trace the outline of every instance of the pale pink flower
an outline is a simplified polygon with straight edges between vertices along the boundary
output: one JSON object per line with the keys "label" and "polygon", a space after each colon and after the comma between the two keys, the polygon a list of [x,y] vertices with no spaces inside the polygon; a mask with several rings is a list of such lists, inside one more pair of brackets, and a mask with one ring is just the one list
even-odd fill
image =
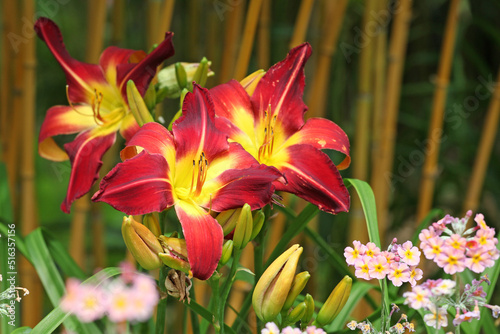
{"label": "pale pink flower", "polygon": [[359,278],[362,278],[366,280],[370,280],[371,278],[369,272],[370,268],[368,263],[371,258],[367,256],[363,256],[363,257],[358,259],[355,263],[355,276]]}
{"label": "pale pink flower", "polygon": [[430,304],[428,308],[431,312],[431,313],[424,315],[424,322],[429,326],[440,329],[442,327],[447,327],[448,325],[448,321],[446,308],[443,307],[436,309],[434,305]]}
{"label": "pale pink flower", "polygon": [[428,240],[432,238],[437,237],[437,235],[434,229],[431,225],[428,229],[424,229],[420,232],[419,237],[419,238],[421,242],[421,247],[423,248],[428,241]]}
{"label": "pale pink flower", "polygon": [[131,289],[120,281],[116,281],[109,285],[109,300],[108,307],[107,311],[108,317],[111,321],[116,323],[128,320],[134,317],[134,313],[138,311],[132,306],[131,300]]}
{"label": "pale pink flower", "polygon": [[451,247],[444,246],[443,251],[435,258],[435,262],[439,265],[438,266],[444,269],[445,273],[450,274],[455,274],[456,272],[460,272],[464,271],[465,267],[465,257],[463,252]]}
{"label": "pale pink flower", "polygon": [[499,250],[496,248],[492,248],[494,249],[490,249],[488,252],[489,255],[491,260],[496,261],[499,257]]}
{"label": "pale pink flower", "polygon": [[281,334],[302,334],[302,331],[298,328],[293,328],[290,326],[288,326],[282,329]]}
{"label": "pale pink flower", "polygon": [[277,325],[276,324],[272,322],[268,322],[267,324],[266,322],[265,328],[262,329],[261,334],[280,334],[280,331]]}
{"label": "pale pink flower", "polygon": [[434,237],[429,239],[428,240],[424,247],[422,244],[421,244],[425,257],[430,260],[434,259],[434,258],[442,252],[442,249],[444,245],[444,241],[442,238],[438,237]]}
{"label": "pale pink flower", "polygon": [[392,263],[396,261],[396,255],[394,253],[387,251],[382,251],[380,255],[384,256],[387,260],[388,265],[389,264]]}
{"label": "pale pink flower", "polygon": [[410,276],[409,283],[410,283],[412,287],[416,285],[418,280],[422,279],[423,275],[423,271],[415,266],[411,266],[410,269]]}
{"label": "pale pink flower", "polygon": [[352,320],[346,325],[349,329],[354,330],[356,329],[358,324],[355,320]]}
{"label": "pale pink flower", "polygon": [[80,289],[81,282],[74,278],[69,278],[66,282],[66,291],[65,295],[61,298],[60,305],[61,309],[65,312],[75,312],[75,308],[79,306],[78,304],[81,298],[81,294]]}
{"label": "pale pink flower", "polygon": [[82,322],[92,322],[104,316],[107,308],[107,295],[103,289],[98,286],[94,286],[89,284],[81,284],[78,293],[79,295],[73,312],[78,319]]}
{"label": "pale pink flower", "polygon": [[145,304],[150,305],[156,306],[159,300],[159,293],[157,289],[156,281],[152,277],[142,274],[137,274],[137,272],[132,281],[132,289],[136,295],[141,296]]}
{"label": "pale pink flower", "polygon": [[372,258],[380,254],[381,250],[377,247],[375,243],[371,242],[369,242],[366,244],[366,248],[364,253],[366,257],[367,256],[368,256]]}
{"label": "pale pink flower", "polygon": [[403,297],[407,298],[406,299],[404,303],[405,304],[409,304],[411,308],[416,309],[427,307],[430,303],[429,297],[431,292],[427,289],[421,286],[416,286],[412,288],[412,291],[408,291],[404,293],[403,292]]}
{"label": "pale pink flower", "polygon": [[450,295],[453,293],[456,286],[456,282],[452,280],[448,279],[440,279],[436,281],[434,281],[435,285],[431,288],[431,292],[436,295]]}
{"label": "pale pink flower", "polygon": [[349,265],[354,265],[354,264],[359,257],[363,255],[360,251],[365,250],[361,247],[363,246],[359,241],[355,240],[356,241],[353,241],[354,248],[350,247],[346,247],[344,251],[344,255],[346,259],[346,263]]}
{"label": "pale pink flower", "polygon": [[392,329],[394,333],[401,334],[403,334],[405,331],[405,327],[400,323],[396,323],[395,325],[390,328]]}
{"label": "pale pink flower", "polygon": [[397,286],[401,286],[403,282],[408,282],[410,278],[410,271],[408,265],[404,263],[394,263],[390,264],[390,269],[387,278],[392,281],[393,285]]}
{"label": "pale pink flower", "polygon": [[486,224],[484,220],[484,215],[480,213],[477,213],[474,219],[477,224],[477,226],[481,229],[487,229],[489,228]]}
{"label": "pale pink flower", "polygon": [[466,321],[470,322],[474,319],[479,320],[480,318],[480,311],[477,302],[477,300],[473,311],[468,311],[462,314],[459,314],[459,310],[457,308],[457,312],[454,320],[453,321],[454,326],[459,326],[462,322]]}
{"label": "pale pink flower", "polygon": [[478,273],[482,273],[486,268],[494,265],[494,261],[492,261],[490,255],[484,251],[482,247],[479,247],[474,249],[468,249],[467,253],[467,257],[465,260],[465,264],[468,268],[474,272]]}
{"label": "pale pink flower", "polygon": [[387,263],[387,259],[383,255],[379,255],[375,257],[370,259],[368,263],[369,269],[369,276],[372,278],[379,279],[383,279],[389,272],[389,264]]}
{"label": "pale pink flower", "polygon": [[323,329],[319,328],[317,328],[314,326],[308,326],[306,329],[305,334],[326,334],[326,333]]}
{"label": "pale pink flower", "polygon": [[445,246],[448,246],[453,248],[459,251],[464,252],[466,248],[466,239],[461,236],[457,234],[452,234],[449,238],[445,239]]}
{"label": "pale pink flower", "polygon": [[403,262],[404,262],[410,266],[414,266],[419,264],[420,260],[420,255],[421,253],[418,247],[414,247],[411,241],[406,241],[404,244],[399,247],[398,248],[398,254]]}

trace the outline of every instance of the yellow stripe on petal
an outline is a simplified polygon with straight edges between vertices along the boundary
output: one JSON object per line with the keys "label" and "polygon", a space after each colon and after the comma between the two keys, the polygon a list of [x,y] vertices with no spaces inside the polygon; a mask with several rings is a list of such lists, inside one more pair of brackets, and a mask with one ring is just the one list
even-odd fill
{"label": "yellow stripe on petal", "polygon": [[39,148],[38,146],[40,156],[46,159],[54,161],[64,161],[69,159],[69,158],[65,151],[61,149],[53,139],[54,138],[50,137],[44,140],[40,143],[39,144]]}

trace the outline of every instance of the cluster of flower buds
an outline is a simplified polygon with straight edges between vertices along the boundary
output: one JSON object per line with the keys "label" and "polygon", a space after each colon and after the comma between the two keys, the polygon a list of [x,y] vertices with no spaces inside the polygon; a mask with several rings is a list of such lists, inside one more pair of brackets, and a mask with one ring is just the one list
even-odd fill
{"label": "cluster of flower buds", "polygon": [[76,279],[68,279],[66,286],[66,293],[61,300],[60,308],[65,312],[70,312],[76,315],[81,322],[92,322],[107,315],[109,320],[115,323],[119,323],[125,321],[135,322],[136,321],[145,321],[151,317],[156,306],[159,300],[159,295],[156,286],[155,280],[144,274],[136,273],[130,265],[122,265],[123,271],[121,276],[112,280],[107,280],[98,284],[82,283]]}
{"label": "cluster of flower buds", "polygon": [[250,204],[245,204],[243,207],[224,211],[217,215],[216,219],[222,227],[224,235],[227,236],[232,233],[233,247],[239,249],[243,249],[250,241],[254,239],[262,229],[265,219],[265,215],[262,210],[258,210],[252,215]]}
{"label": "cluster of flower buds", "polygon": [[[349,276],[345,276],[332,292],[317,314],[312,326],[308,326],[314,316],[315,306],[313,297],[307,293],[304,300],[293,307],[294,303],[311,276],[307,271],[295,274],[299,258],[303,250],[299,245],[293,245],[273,262],[266,270],[256,284],[252,298],[253,307],[257,316],[265,322],[273,322],[281,312],[281,327],[285,327],[281,333],[302,333],[300,329],[294,329],[288,326],[300,321],[303,333],[323,333],[315,327],[322,327],[332,322],[345,305],[350,294],[352,284],[352,280]],[[265,333],[280,333],[279,329],[275,330],[270,326]]]}
{"label": "cluster of flower buds", "polygon": [[395,286],[400,286],[405,282],[409,282],[412,286],[416,285],[416,281],[422,278],[422,270],[417,267],[420,261],[420,250],[413,245],[411,241],[407,241],[401,245],[397,243],[397,239],[394,239],[387,251],[382,251],[374,243],[370,242],[365,245],[358,241],[353,242],[354,247],[345,247],[344,254],[347,264],[355,267],[355,276],[366,280],[375,279],[383,279],[387,277]]}
{"label": "cluster of flower buds", "polygon": [[477,214],[474,219],[477,225],[466,230],[467,223],[472,214],[469,210],[464,218],[457,218],[447,215],[439,221],[434,223],[427,229],[422,230],[419,236],[421,243],[420,247],[423,251],[426,258],[432,260],[448,274],[453,274],[464,271],[466,267],[477,273],[482,273],[488,267],[492,267],[495,260],[499,258],[499,252],[496,247],[498,240],[495,236],[495,232],[493,228],[488,227],[485,222],[483,214]]}
{"label": "cluster of flower buds", "polygon": [[[384,333],[381,332],[375,328],[371,322],[367,320],[362,322],[358,322],[354,320],[350,321],[347,325],[348,329],[354,330],[359,329],[364,334],[403,334],[407,329],[409,333],[410,332],[415,332],[414,324],[409,322],[406,314],[401,314],[399,320]],[[392,308],[388,318],[390,319],[394,313],[399,312],[399,308],[396,304],[392,304]]]}
{"label": "cluster of flower buds", "polygon": [[447,279],[429,280],[420,285],[413,287],[411,291],[406,292],[402,295],[406,298],[405,303],[414,309],[423,309],[429,311],[424,317],[425,324],[437,328],[446,327],[448,324],[448,307],[455,309],[456,313],[453,322],[453,326],[459,326],[462,322],[466,321],[470,322],[474,319],[480,320],[480,312],[479,307],[483,306],[491,309],[494,317],[498,317],[500,310],[499,306],[487,304],[486,298],[486,294],[481,285],[482,282],[490,283],[488,277],[484,276],[477,280],[473,280],[471,284],[466,284],[464,290],[458,299],[456,297],[456,285],[455,281]]}

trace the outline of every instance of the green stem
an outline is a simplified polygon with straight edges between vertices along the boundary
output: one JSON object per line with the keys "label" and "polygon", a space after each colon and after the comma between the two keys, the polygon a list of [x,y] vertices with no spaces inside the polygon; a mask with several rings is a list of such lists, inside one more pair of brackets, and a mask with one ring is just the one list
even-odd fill
{"label": "green stem", "polygon": [[[456,305],[459,304],[461,295],[460,292],[461,288],[460,287],[460,276],[457,274],[455,274],[455,283],[456,281],[455,290],[455,303]],[[455,334],[460,334],[460,325],[459,323],[455,330]]]}
{"label": "green stem", "polygon": [[388,328],[388,322],[390,322],[390,319],[388,319],[388,314],[389,310],[387,304],[388,300],[387,299],[387,282],[385,278],[382,280],[380,280],[381,290],[381,332],[384,333],[386,332],[386,328]]}
{"label": "green stem", "polygon": [[216,333],[224,333],[224,328],[220,325],[224,323],[223,313],[221,316],[220,302],[220,298],[218,298],[219,294],[220,282],[220,275],[217,271],[209,280],[212,290],[212,294],[214,297],[211,310],[214,315],[214,320],[213,325]]}
{"label": "green stem", "polygon": [[231,267],[230,272],[223,285],[220,296],[221,296],[218,311],[219,322],[221,326],[221,334],[225,333],[224,332],[224,320],[225,308],[228,297],[232,286],[234,282],[237,269],[242,250],[238,249],[234,249],[233,261]]}
{"label": "green stem", "polygon": [[[166,298],[160,300],[157,307],[157,314],[155,330],[155,334],[163,334],[166,326],[166,316],[167,296]],[[159,274],[159,286],[160,292],[166,292],[165,280],[167,276],[167,272],[168,268],[165,266],[161,266]]]}
{"label": "green stem", "polygon": [[[191,322],[193,333],[200,333],[200,326],[198,316],[196,312],[190,308]],[[190,295],[191,301],[196,301],[195,290],[194,288],[190,290]]]}

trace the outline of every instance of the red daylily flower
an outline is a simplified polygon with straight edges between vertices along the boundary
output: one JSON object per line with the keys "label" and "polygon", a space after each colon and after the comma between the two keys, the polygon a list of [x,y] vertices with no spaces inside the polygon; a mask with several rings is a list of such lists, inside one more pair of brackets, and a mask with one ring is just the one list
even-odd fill
{"label": "red daylily flower", "polygon": [[[238,142],[262,164],[276,167],[283,175],[287,183],[276,183],[276,189],[292,193],[316,205],[322,210],[333,213],[348,211],[350,204],[349,194],[337,169],[347,168],[350,162],[348,137],[340,127],[331,121],[321,118],[312,118],[304,122],[304,113],[308,110],[302,99],[304,87],[304,66],[311,53],[311,46],[306,43],[291,50],[286,59],[272,66],[253,89],[254,85],[250,86],[251,97],[241,84],[234,80],[211,89],[215,107],[217,127],[229,134],[230,141]],[[347,157],[337,167],[321,149],[332,149],[344,153]]]}
{"label": "red daylily flower", "polygon": [[[40,131],[39,140],[39,154],[48,160],[59,161],[70,159],[72,167],[67,194],[60,208],[69,214],[71,202],[87,193],[98,178],[98,172],[102,164],[101,157],[114,144],[117,130],[128,141],[139,128],[127,104],[126,85],[129,80],[133,81],[141,95],[145,93],[150,82],[156,73],[156,67],[173,54],[172,33],[167,33],[164,40],[154,51],[147,55],[145,52],[115,47],[109,47],[103,51],[98,64],[89,64],[78,61],[71,57],[64,46],[60,30],[54,22],[46,18],[39,18],[35,24],[35,30],[40,38],[45,42],[65,73],[67,82],[67,93],[69,106],[55,106],[49,109]],[[75,140],[64,145],[64,150],[59,147],[52,137],[57,135],[78,133]]]}
{"label": "red daylily flower", "polygon": [[237,143],[228,143],[226,135],[215,128],[213,104],[207,90],[195,85],[194,92],[186,95],[183,106],[183,116],[173,123],[172,133],[158,123],[146,123],[129,142],[122,155],[126,160],[115,167],[101,182],[99,191],[93,196],[92,200],[106,202],[118,210],[133,215],[162,211],[173,206],[181,223],[187,246],[188,258],[194,276],[200,279],[208,279],[216,268],[222,252],[223,236],[222,227],[206,210],[219,212],[240,207],[247,203],[254,209],[260,208],[270,202],[274,189],[273,182],[282,176],[275,168],[261,165]]}

